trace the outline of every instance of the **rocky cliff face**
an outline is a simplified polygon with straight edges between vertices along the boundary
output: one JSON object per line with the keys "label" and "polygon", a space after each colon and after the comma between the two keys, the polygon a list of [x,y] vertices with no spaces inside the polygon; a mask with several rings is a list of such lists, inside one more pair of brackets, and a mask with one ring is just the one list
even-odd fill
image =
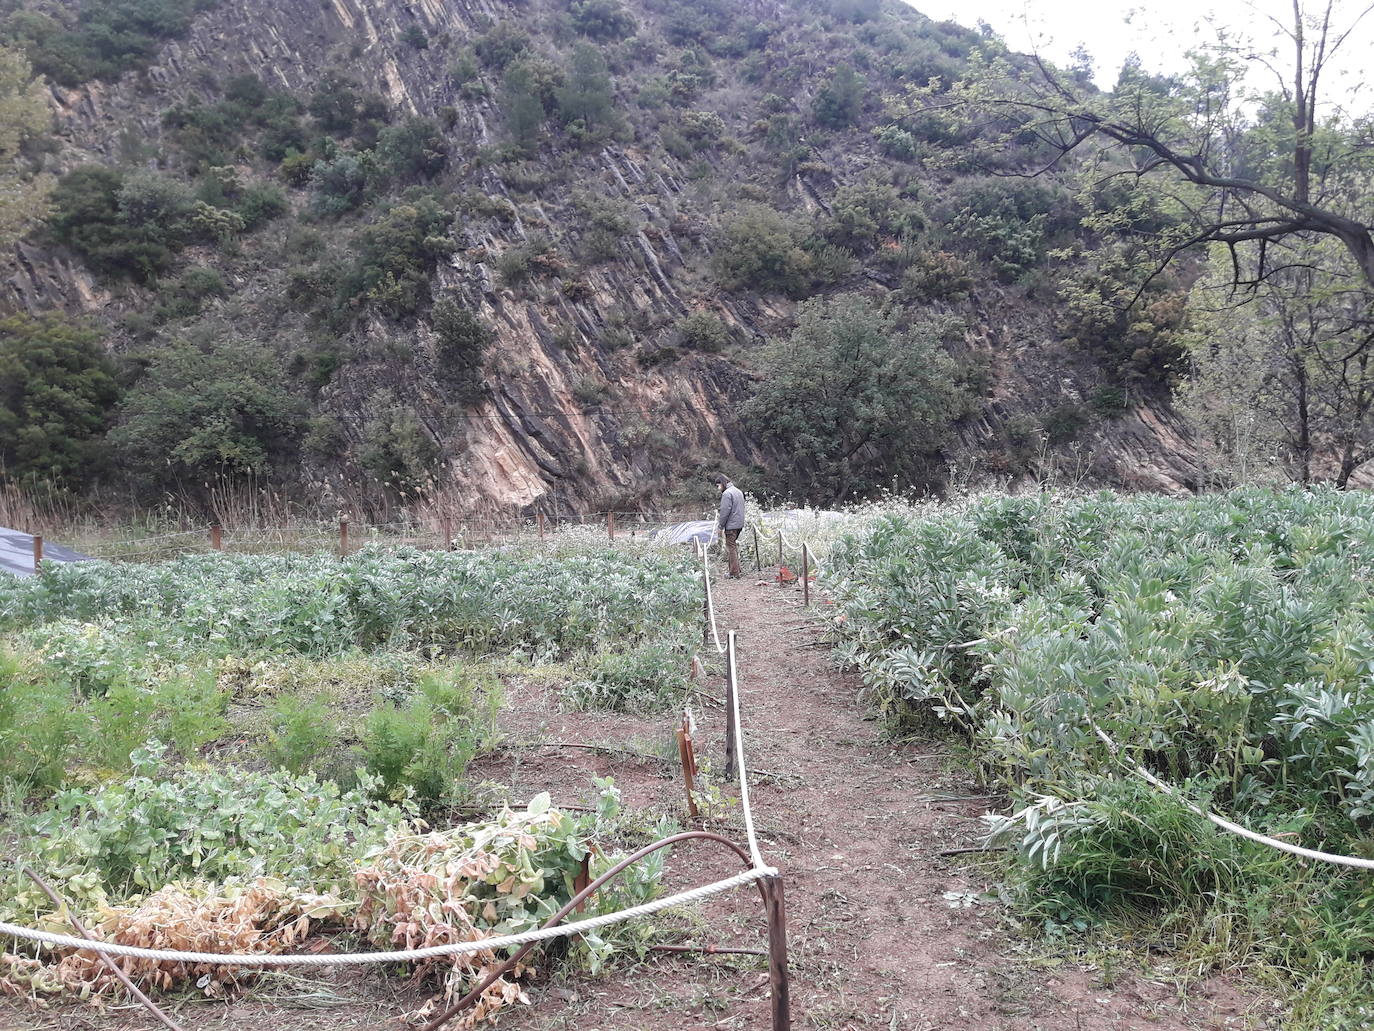
{"label": "rocky cliff face", "polygon": [[[328,70],[342,70],[397,112],[441,120],[453,155],[446,185],[511,202],[504,214],[464,214],[453,226],[455,248],[433,274],[432,292],[457,298],[496,330],[487,363],[488,397],[472,407],[452,403],[434,372],[434,335],[424,319],[404,325],[365,313],[343,332],[349,355],[311,402],[338,422],[342,454],[308,456],[301,478],[318,496],[347,498],[356,470],[345,457],[362,445],[362,427],[397,398],[412,406],[442,451],[447,496],[466,513],[537,509],[562,514],[658,504],[717,462],[739,469],[766,465],[772,457],[753,442],[736,414],[750,390],[749,354],[761,339],[788,329],[795,304],[779,298],[724,293],[711,276],[713,231],[732,193],[823,216],[836,183],[860,180],[885,162],[869,148],[867,128],[813,143],[811,166],[782,182],[747,149],[676,158],[640,126],[595,148],[547,147],[534,160],[541,183],[507,184],[510,166],[488,157],[504,132],[496,82],[474,91],[450,74],[454,58],[495,23],[511,22],[542,42],[567,36],[565,7],[551,0],[512,4],[495,0],[231,0],[200,16],[187,37],[167,45],[153,66],[117,81],[52,90],[61,164],[128,163],[175,168],[175,145],[161,119],[164,109],[194,97],[213,103],[227,80],[245,73],[306,98]],[[996,460],[1013,416],[1081,399],[1101,380],[1101,371],[1056,344],[1053,310],[998,291],[977,289],[962,313],[968,327],[963,349],[988,369],[987,398],[958,428],[953,458],[961,467],[1016,478],[1027,471]],[[1073,453],[1060,448],[1059,465],[1087,481],[1173,491],[1193,488],[1201,478],[1186,426],[1164,408],[1143,406],[1086,430]],[[35,238],[19,244],[4,274],[2,306],[31,311],[59,308],[104,320],[115,349],[129,346],[122,319],[150,302],[146,290],[105,285],[68,254]],[[305,316],[286,303],[290,234],[279,225],[248,241],[221,264],[231,292],[213,305],[219,316],[270,344],[306,334]],[[538,233],[572,249],[586,232],[569,196],[586,189],[633,209],[636,229],[619,242],[616,256],[547,282],[513,288],[494,269],[495,258]],[[718,58],[715,82],[691,106],[719,114],[729,132],[747,139],[763,90],[737,60]],[[674,323],[693,311],[712,311],[735,333],[735,344],[724,355],[687,350],[675,344]],[[797,53],[804,52],[814,13],[763,2],[751,10]],[[800,109],[829,61],[818,53],[787,101]],[[618,99],[655,69],[651,58],[636,71],[617,72]],[[635,7],[643,36],[653,36],[661,15]],[[887,83],[871,72],[869,109],[876,112]],[[872,288],[881,278],[861,269],[856,286]],[[429,45],[413,45],[416,27]],[[347,247],[342,234],[326,245]]]}

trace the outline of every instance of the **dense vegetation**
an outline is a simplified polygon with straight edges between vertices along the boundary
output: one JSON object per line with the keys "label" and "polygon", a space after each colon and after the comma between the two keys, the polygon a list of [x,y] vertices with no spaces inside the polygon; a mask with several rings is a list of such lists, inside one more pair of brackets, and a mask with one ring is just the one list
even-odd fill
{"label": "dense vegetation", "polygon": [[[571,818],[537,799],[527,811],[427,835],[418,817],[452,823],[452,806],[480,800],[466,777],[469,762],[497,745],[504,676],[534,677],[560,691],[570,707],[655,711],[681,702],[699,614],[695,576],[676,556],[569,547],[552,553],[367,551],[345,558],[204,555],[153,565],[90,564],[55,567],[38,578],[0,580],[0,788],[13,803],[0,825],[0,851],[57,879],[86,920],[109,931],[151,923],[176,936],[203,921],[222,949],[286,947],[305,926],[320,922],[355,928],[379,946],[390,946],[395,923],[413,910],[413,934],[436,941],[529,929],[566,901],[587,850],[600,841],[594,870],[614,862],[619,808],[615,788],[603,781],[598,812]],[[101,988],[107,979],[96,966],[69,957],[6,967],[0,978],[39,992]],[[0,884],[0,917],[34,925],[47,921],[51,905],[12,863]],[[595,904],[607,910],[646,899],[655,890],[661,859],[644,867]],[[634,943],[643,927],[589,939],[573,951],[596,968],[616,943]],[[481,858],[481,876],[439,885],[428,871],[460,868],[469,854]],[[457,962],[439,973],[467,990],[478,968]],[[498,893],[489,875],[499,865],[524,888]],[[171,965],[153,976],[163,988],[185,979],[186,971]]]}
{"label": "dense vegetation", "polygon": [[[965,737],[985,778],[1012,796],[1015,814],[996,820],[996,834],[1019,850],[1017,905],[1053,930],[1125,922],[1137,938],[1221,962],[1257,959],[1293,993],[1295,1027],[1356,1028],[1367,1022],[1370,883],[1366,873],[1296,860],[1227,835],[1133,776],[1128,763],[1146,767],[1204,805],[1254,828],[1316,849],[1374,857],[1374,700],[1367,685],[1374,635],[1367,586],[1374,571],[1374,506],[1364,494],[1250,491],[1189,501],[1112,495],[981,497],[951,508],[891,510],[832,547],[824,576],[843,619],[834,624],[841,656],[861,669],[873,703],[899,728],[934,716]],[[1120,756],[1099,738],[1098,728],[1120,745]]]}
{"label": "dense vegetation", "polygon": [[[144,501],[170,494],[204,505],[207,481],[344,484],[361,508],[410,498],[464,476],[472,408],[499,390],[523,391],[527,324],[554,357],[577,412],[588,410],[611,461],[631,464],[639,493],[674,490],[692,469],[735,457],[659,446],[652,462],[635,462],[634,430],[609,403],[684,362],[772,373],[764,338],[782,348],[800,314],[791,300],[860,296],[888,332],[950,352],[985,325],[990,302],[1028,314],[1076,383],[1066,396],[1036,397],[1015,440],[988,440],[1000,471],[1024,473],[1033,436],[1065,445],[1106,425],[1123,410],[1082,404],[1087,393],[1115,384],[1124,397],[1158,396],[1174,374],[1184,319],[1172,271],[1152,285],[1150,319],[1127,318],[1117,308],[1134,287],[1107,230],[1085,231],[1082,220],[1132,198],[1087,196],[1065,177],[1011,182],[957,163],[968,130],[916,110],[901,94],[906,84],[959,79],[975,50],[998,42],[893,5],[799,2],[767,17],[722,4],[546,2],[531,16],[479,18],[463,33],[408,32],[379,44],[394,57],[418,114],[403,112],[347,45],[301,45],[310,87],[289,92],[235,61],[173,96],[138,99],[165,128],[158,145],[121,143],[116,161],[72,168],[58,182],[43,241],[83,260],[127,313],[100,326],[128,388],[114,416],[112,461],[67,484],[76,489],[130,485]],[[828,490],[861,493],[895,478],[938,484],[957,421],[979,412],[990,376],[987,358],[961,353],[957,362],[931,361],[917,445],[817,457],[853,475],[828,475]],[[774,467],[811,428],[761,397],[748,430],[768,453],[761,471],[771,489],[803,493],[799,470]],[[127,0],[104,0],[72,26],[140,24],[148,41],[175,38],[192,8],[172,3],[136,14]],[[86,28],[38,33],[44,15],[23,7],[6,22],[42,68],[53,69]],[[595,495],[583,442],[555,420],[544,423],[562,476]],[[223,441],[209,437],[248,377],[262,380],[248,420],[230,421]],[[185,374],[198,351],[210,362],[208,399],[195,398]],[[104,65],[69,61],[65,82],[102,76]],[[612,170],[625,146],[639,156],[633,172]],[[145,50],[130,44],[120,67],[137,67]],[[737,409],[745,387],[732,385],[720,403]],[[1036,322],[1053,307],[1055,327]],[[1073,421],[1053,414],[1076,404]]]}

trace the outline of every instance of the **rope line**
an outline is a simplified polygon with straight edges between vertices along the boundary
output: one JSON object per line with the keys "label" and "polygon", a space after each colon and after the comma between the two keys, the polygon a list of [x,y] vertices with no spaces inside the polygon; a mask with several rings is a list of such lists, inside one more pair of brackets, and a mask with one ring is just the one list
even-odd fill
{"label": "rope line", "polygon": [[1367,870],[1374,870],[1374,860],[1326,852],[1307,848],[1259,833],[1202,808],[1185,796],[1174,787],[1123,756],[1119,745],[1090,719],[1095,732],[1118,760],[1130,770],[1195,814],[1206,819],[1223,830],[1235,835],[1296,856],[1332,864]]}
{"label": "rope line", "polygon": [[731,696],[735,733],[736,766],[738,771],[742,812],[750,855],[756,870],[764,866],[756,834],[749,795],[748,773],[743,746],[743,729],[741,720],[739,699],[741,684],[737,673],[735,639],[736,631],[730,630],[727,636],[727,658],[730,680],[734,687]]}
{"label": "rope line", "polygon": [[345,966],[418,961],[512,947],[569,936],[654,914],[663,910],[685,905],[776,874],[777,870],[762,864],[755,849],[750,848],[756,857],[754,868],[731,877],[633,907],[575,922],[513,934],[414,949],[331,955],[271,954],[224,954],[155,949],[92,941],[70,935],[45,932],[0,921],[0,934],[61,947],[157,961],[244,967]]}
{"label": "rope line", "polygon": [[701,549],[698,541],[698,548],[702,561],[702,569],[707,607],[707,617],[717,653],[723,655],[726,651],[726,647],[722,645],[717,625],[715,613],[708,555],[706,549]]}

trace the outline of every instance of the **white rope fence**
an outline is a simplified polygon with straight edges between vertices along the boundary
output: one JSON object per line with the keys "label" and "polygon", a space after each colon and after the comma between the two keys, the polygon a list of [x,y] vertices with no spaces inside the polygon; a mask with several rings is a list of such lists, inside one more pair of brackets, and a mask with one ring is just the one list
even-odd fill
{"label": "white rope fence", "polygon": [[708,553],[697,541],[697,550],[701,561],[706,603],[707,620],[714,642],[714,646],[718,654],[726,653],[726,647],[722,644],[716,621]]}
{"label": "white rope fence", "polygon": [[1374,860],[1326,852],[1307,848],[1259,833],[1201,808],[1171,785],[1124,757],[1118,744],[1090,719],[1097,736],[1107,745],[1112,754],[1134,773],[1181,804],[1196,815],[1206,819],[1223,830],[1235,835],[1299,857],[1332,864],[1367,870],[1374,870]]}
{"label": "white rope fence", "polygon": [[759,847],[749,797],[748,774],[743,747],[743,728],[741,723],[739,698],[741,687],[736,664],[735,631],[731,630],[727,636],[727,657],[730,681],[734,686],[734,690],[730,692],[735,730],[735,749],[740,788],[741,806],[749,850],[755,870],[765,866]]}
{"label": "white rope fence", "polygon": [[162,962],[255,967],[320,967],[412,962],[512,947],[579,934],[692,903],[766,877],[775,876],[778,871],[757,861],[757,866],[731,877],[633,907],[570,923],[513,934],[414,949],[330,955],[274,954],[224,954],[155,949],[92,941],[72,935],[44,932],[0,921],[0,934],[55,946]]}

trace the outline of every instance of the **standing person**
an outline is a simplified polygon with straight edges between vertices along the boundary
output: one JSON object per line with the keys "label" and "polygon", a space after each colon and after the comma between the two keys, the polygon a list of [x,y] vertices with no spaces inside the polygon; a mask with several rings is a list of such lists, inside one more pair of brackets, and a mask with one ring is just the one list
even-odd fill
{"label": "standing person", "polygon": [[717,474],[712,478],[721,494],[718,522],[718,527],[723,531],[730,578],[741,578],[742,572],[738,552],[738,539],[745,524],[745,503],[743,493],[724,474]]}

